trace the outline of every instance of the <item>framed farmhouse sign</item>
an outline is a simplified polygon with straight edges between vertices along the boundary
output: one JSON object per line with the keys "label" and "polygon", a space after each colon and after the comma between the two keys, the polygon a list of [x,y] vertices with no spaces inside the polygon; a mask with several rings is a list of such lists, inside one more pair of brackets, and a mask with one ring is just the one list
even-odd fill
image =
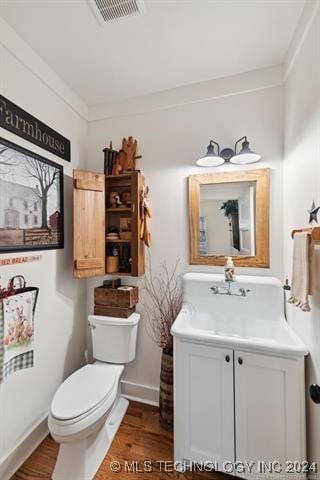
{"label": "framed farmhouse sign", "polygon": [[25,111],[18,106],[1,95],[0,96],[0,126],[9,131],[67,161],[70,161],[70,141],[57,132],[40,121],[35,117]]}
{"label": "framed farmhouse sign", "polygon": [[0,253],[63,248],[63,167],[15,144],[0,138]]}

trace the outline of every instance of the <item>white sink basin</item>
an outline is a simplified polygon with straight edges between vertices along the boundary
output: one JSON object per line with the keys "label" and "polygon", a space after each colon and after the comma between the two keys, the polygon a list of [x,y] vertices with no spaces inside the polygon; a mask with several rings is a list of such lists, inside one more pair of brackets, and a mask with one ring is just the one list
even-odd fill
{"label": "white sink basin", "polygon": [[250,291],[245,297],[214,294],[210,288],[212,285],[225,286],[223,276],[208,274],[189,274],[184,275],[184,302],[183,307],[172,327],[172,334],[176,337],[191,341],[221,345],[254,351],[275,352],[279,354],[298,356],[307,354],[308,352],[305,346],[286,322],[283,310],[283,292],[281,282],[275,278],[266,277],[238,276],[237,281],[231,285],[232,291],[237,294],[240,287]]}

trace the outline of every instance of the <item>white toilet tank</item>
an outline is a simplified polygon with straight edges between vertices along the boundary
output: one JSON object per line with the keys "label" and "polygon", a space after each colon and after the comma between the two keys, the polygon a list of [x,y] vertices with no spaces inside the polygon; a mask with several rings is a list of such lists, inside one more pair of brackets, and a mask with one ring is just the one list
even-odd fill
{"label": "white toilet tank", "polygon": [[127,318],[109,317],[105,316],[89,315],[89,325],[91,330],[93,349],[93,357],[97,360],[109,363],[117,363],[121,364],[130,362],[135,358],[138,323],[140,319],[140,314],[134,313]]}

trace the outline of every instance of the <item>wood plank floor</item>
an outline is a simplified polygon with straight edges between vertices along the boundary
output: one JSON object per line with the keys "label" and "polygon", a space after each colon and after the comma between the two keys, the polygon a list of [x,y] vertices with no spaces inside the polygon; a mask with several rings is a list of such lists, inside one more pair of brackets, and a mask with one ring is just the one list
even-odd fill
{"label": "wood plank floor", "polygon": [[[168,480],[172,479],[187,480],[229,480],[234,478],[221,473],[191,472],[180,474],[173,471],[173,434],[164,430],[158,423],[158,408],[131,401],[126,415],[108,453],[93,480],[141,480]],[[11,480],[42,480],[51,478],[58,451],[58,445],[49,435],[33,453],[31,456],[11,478]],[[119,462],[120,468],[119,472],[112,471],[111,462]],[[145,467],[150,471],[144,471],[144,461],[150,461]],[[135,467],[135,472],[129,470],[128,465]],[[83,480],[67,478],[62,480]]]}

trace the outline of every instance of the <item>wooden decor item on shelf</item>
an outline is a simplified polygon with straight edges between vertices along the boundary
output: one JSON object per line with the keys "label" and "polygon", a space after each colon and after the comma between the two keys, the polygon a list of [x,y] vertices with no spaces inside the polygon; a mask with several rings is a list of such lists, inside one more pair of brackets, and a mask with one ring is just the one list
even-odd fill
{"label": "wooden decor item on shelf", "polygon": [[111,191],[109,194],[109,208],[119,208],[122,204],[119,193],[116,190],[115,192]]}
{"label": "wooden decor item on shelf", "polygon": [[120,175],[123,169],[120,163],[120,151],[117,155],[115,164],[113,165],[112,170],[112,175]]}
{"label": "wooden decor item on shelf", "polygon": [[148,217],[151,218],[151,211],[148,200],[149,188],[148,186],[143,186],[140,192],[140,215],[141,219],[140,224],[140,239],[143,240],[146,246],[149,247],[151,246],[151,234],[148,227]]}
{"label": "wooden decor item on shelf", "polygon": [[122,143],[122,151],[126,153],[125,154],[126,160],[124,165],[123,166],[123,170],[125,171],[129,171],[136,170],[136,159],[141,158],[141,156],[137,156],[137,152],[138,146],[137,140],[133,140],[133,136],[129,136],[127,141],[124,137]]}
{"label": "wooden decor item on shelf", "polygon": [[106,259],[106,273],[117,273],[119,269],[119,257],[117,256],[107,256]]}
{"label": "wooden decor item on shelf", "polygon": [[120,218],[120,239],[125,240],[131,240],[131,235],[132,231],[131,224],[131,218]]}
{"label": "wooden decor item on shelf", "polygon": [[118,175],[126,173],[137,170],[136,167],[136,160],[142,158],[141,155],[137,155],[138,144],[137,140],[130,136],[129,135],[128,139],[124,138],[122,140],[122,145],[121,150],[117,151],[112,148],[112,141],[110,141],[109,146],[103,149],[104,155],[104,171],[105,175]]}
{"label": "wooden decor item on shelf", "polygon": [[[105,155],[108,155],[107,158],[111,157],[112,167],[111,171],[112,175],[118,175],[122,173],[125,173],[136,170],[136,160],[142,157],[137,155],[138,142],[135,138],[135,141],[131,135],[127,138],[129,139],[123,138],[122,143],[122,147],[117,154],[115,161],[112,155],[113,150],[109,150],[106,154],[106,149],[104,149]],[[108,160],[107,162],[108,165],[110,165],[110,159],[108,164]],[[112,148],[112,142],[111,145]],[[108,170],[109,173],[109,167]]]}

